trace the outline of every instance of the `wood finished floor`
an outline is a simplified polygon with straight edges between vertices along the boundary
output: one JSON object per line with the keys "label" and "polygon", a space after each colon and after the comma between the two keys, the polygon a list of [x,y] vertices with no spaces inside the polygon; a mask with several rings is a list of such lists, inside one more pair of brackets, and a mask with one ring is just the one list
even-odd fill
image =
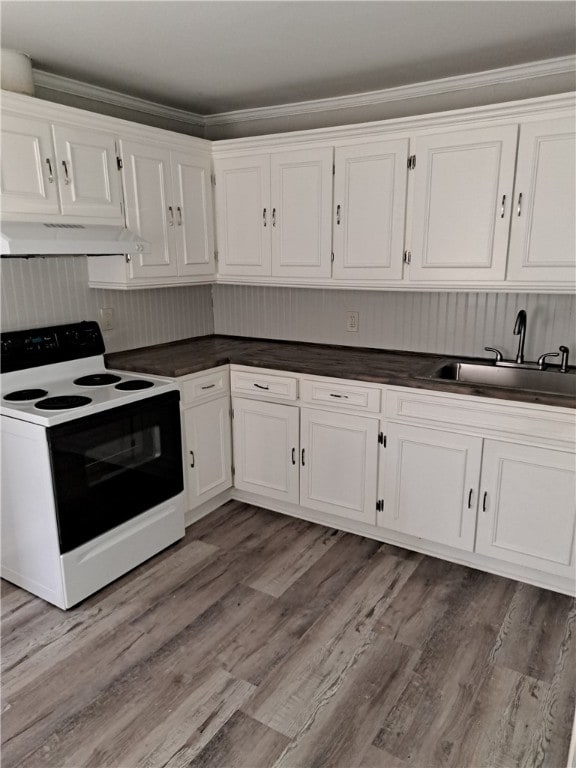
{"label": "wood finished floor", "polygon": [[184,540],[66,613],[9,584],[2,583],[2,768],[202,768],[388,768],[566,766],[576,686],[576,605],[571,598],[232,501],[188,529]]}

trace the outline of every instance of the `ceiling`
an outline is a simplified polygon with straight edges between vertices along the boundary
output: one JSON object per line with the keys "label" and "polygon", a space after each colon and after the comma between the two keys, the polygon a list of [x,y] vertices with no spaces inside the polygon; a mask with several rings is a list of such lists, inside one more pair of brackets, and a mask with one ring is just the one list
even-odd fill
{"label": "ceiling", "polygon": [[223,112],[354,94],[574,54],[576,50],[576,4],[571,1],[541,0],[367,0],[233,0],[2,0],[0,7],[1,45],[30,54],[35,68],[174,107],[206,115]]}

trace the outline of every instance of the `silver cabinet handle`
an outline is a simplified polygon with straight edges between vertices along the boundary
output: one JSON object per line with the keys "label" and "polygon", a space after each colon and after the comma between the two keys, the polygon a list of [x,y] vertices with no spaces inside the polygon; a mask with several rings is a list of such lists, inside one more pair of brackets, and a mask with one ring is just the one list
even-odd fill
{"label": "silver cabinet handle", "polygon": [[483,496],[482,511],[486,513],[487,507],[488,493],[485,491]]}
{"label": "silver cabinet handle", "polygon": [[190,451],[190,456],[191,454],[192,460],[190,466],[192,468],[196,467],[195,466],[195,460],[194,451]]}
{"label": "silver cabinet handle", "polygon": [[254,383],[254,386],[257,388],[264,390],[269,390],[269,385],[261,385],[257,383]]}
{"label": "silver cabinet handle", "polygon": [[468,503],[467,505],[468,509],[471,509],[472,503],[473,492],[473,488],[472,487],[469,491],[468,499]]}
{"label": "silver cabinet handle", "polygon": [[178,226],[182,226],[182,211],[180,206],[177,207],[178,219]]}
{"label": "silver cabinet handle", "polygon": [[505,215],[506,205],[506,195],[503,195],[501,205],[501,213],[500,217],[503,219]]}
{"label": "silver cabinet handle", "polygon": [[173,208],[172,206],[168,206],[169,218],[169,226],[174,226],[174,213]]}
{"label": "silver cabinet handle", "polygon": [[330,397],[341,399],[349,399],[348,395],[338,394],[334,393],[330,393]]}
{"label": "silver cabinet handle", "polygon": [[264,207],[262,217],[263,215],[263,226],[266,227],[267,227],[267,209],[265,208]]}
{"label": "silver cabinet handle", "polygon": [[207,390],[215,387],[216,385],[212,383],[212,384],[201,386],[202,391],[203,390]]}
{"label": "silver cabinet handle", "polygon": [[337,225],[340,225],[341,223],[341,206],[342,205],[338,204],[336,210],[336,221]]}
{"label": "silver cabinet handle", "polygon": [[70,184],[69,172],[68,171],[67,161],[63,160],[65,161],[62,161],[62,165],[64,169],[65,178],[64,182],[66,186]]}
{"label": "silver cabinet handle", "polygon": [[294,448],[292,448],[292,464],[295,465],[296,465],[296,449]]}
{"label": "silver cabinet handle", "polygon": [[523,194],[519,193],[518,199],[517,210],[517,216],[520,217],[521,215]]}
{"label": "silver cabinet handle", "polygon": [[48,167],[48,182],[50,183],[54,183],[54,178],[51,161],[50,158],[46,158],[46,163]]}
{"label": "silver cabinet handle", "polygon": [[276,208],[273,208],[272,211],[272,226],[275,227],[276,227]]}
{"label": "silver cabinet handle", "polygon": [[301,455],[301,460],[302,466],[305,466],[305,450],[306,449],[302,448]]}

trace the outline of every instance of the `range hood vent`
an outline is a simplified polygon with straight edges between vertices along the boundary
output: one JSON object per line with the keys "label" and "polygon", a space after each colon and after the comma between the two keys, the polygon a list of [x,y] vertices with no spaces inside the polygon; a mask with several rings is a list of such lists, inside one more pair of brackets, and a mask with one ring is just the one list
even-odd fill
{"label": "range hood vent", "polygon": [[150,252],[150,243],[126,228],[118,225],[49,223],[33,222],[1,222],[0,227],[0,256],[6,257],[54,256],[61,255],[130,255]]}

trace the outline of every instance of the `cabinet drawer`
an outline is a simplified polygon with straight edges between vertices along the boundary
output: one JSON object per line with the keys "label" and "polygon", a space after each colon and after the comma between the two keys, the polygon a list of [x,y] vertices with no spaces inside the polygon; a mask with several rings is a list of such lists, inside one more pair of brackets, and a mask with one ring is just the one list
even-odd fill
{"label": "cabinet drawer", "polygon": [[380,389],[368,387],[360,385],[308,379],[303,379],[301,383],[301,400],[308,403],[329,405],[337,408],[350,409],[367,412],[380,412]]}
{"label": "cabinet drawer", "polygon": [[297,379],[293,377],[269,374],[263,374],[247,372],[231,371],[231,384],[232,392],[238,394],[247,395],[245,394],[257,395],[262,399],[270,398],[293,401],[297,399]]}
{"label": "cabinet drawer", "polygon": [[209,373],[181,383],[182,401],[183,404],[188,404],[214,395],[227,394],[229,391],[229,382],[228,371],[225,367],[224,369],[216,370]]}
{"label": "cabinet drawer", "polygon": [[387,419],[416,423],[423,426],[448,426],[455,431],[460,429],[487,437],[491,435],[506,437],[512,435],[516,441],[523,437],[531,438],[540,442],[561,442],[573,447],[575,431],[575,414],[573,410],[517,403],[506,403],[489,399],[450,395],[437,393],[416,393],[412,390],[389,389],[386,393],[384,413]]}

